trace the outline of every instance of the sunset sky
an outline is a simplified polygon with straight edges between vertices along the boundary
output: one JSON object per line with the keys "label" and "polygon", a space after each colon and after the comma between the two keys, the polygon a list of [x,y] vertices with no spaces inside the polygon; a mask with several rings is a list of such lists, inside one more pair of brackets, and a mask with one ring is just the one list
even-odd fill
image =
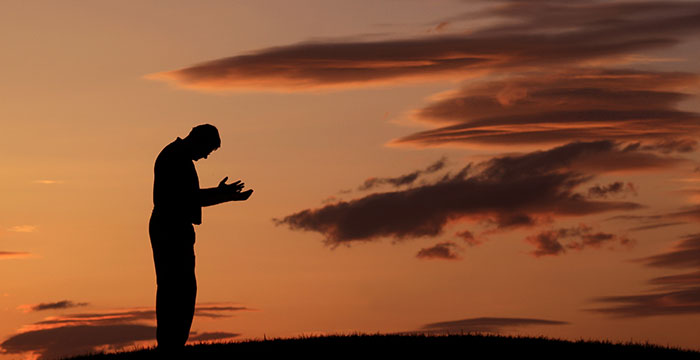
{"label": "sunset sky", "polygon": [[117,1],[3,1],[0,10],[0,100],[2,167],[0,215],[0,359],[52,358],[91,351],[155,344],[155,273],[147,228],[152,205],[153,165],[159,150],[200,123],[218,126],[222,147],[196,164],[202,188],[216,186],[222,178],[239,179],[255,191],[249,200],[204,208],[202,225],[196,226],[197,307],[190,340],[242,339],[351,332],[481,331],[575,339],[633,340],[700,350],[700,98],[700,1],[413,0]]}

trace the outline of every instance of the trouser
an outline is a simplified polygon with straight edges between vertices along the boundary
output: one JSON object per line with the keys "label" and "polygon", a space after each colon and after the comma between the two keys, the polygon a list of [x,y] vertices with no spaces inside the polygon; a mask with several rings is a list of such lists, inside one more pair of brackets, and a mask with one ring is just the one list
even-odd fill
{"label": "trouser", "polygon": [[155,266],[157,282],[156,305],[156,315],[157,325],[156,336],[159,350],[170,350],[182,348],[185,344],[188,338],[195,310],[196,294],[195,261],[194,248],[195,234],[193,225],[187,222],[177,221],[153,213],[149,225],[149,231]]}

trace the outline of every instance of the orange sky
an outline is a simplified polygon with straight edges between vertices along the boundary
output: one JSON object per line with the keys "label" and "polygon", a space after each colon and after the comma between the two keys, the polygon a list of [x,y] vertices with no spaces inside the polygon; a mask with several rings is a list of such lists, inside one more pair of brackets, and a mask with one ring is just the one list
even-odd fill
{"label": "orange sky", "polygon": [[[80,353],[91,349],[153,343],[155,276],[147,228],[152,202],[153,163],[160,149],[198,124],[210,123],[220,128],[222,147],[196,164],[202,187],[215,186],[225,175],[256,190],[249,201],[204,208],[203,224],[196,227],[198,303],[191,339],[219,331],[238,339],[315,333],[413,331],[434,323],[500,317],[497,325],[483,319],[433,326],[559,337],[644,341],[700,349],[700,254],[698,234],[700,180],[698,79],[700,2],[613,1],[526,3],[522,2],[318,1],[231,2],[227,1],[4,2],[0,18],[0,35],[4,48],[0,73],[2,173],[0,215],[0,298],[2,359]],[[91,325],[81,348],[66,349],[46,343],[84,328]],[[134,333],[133,339],[118,344],[111,340],[118,331]]]}

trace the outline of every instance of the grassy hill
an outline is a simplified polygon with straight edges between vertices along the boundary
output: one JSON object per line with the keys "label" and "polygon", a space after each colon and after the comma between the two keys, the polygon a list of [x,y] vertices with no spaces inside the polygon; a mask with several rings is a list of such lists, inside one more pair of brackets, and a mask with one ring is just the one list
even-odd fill
{"label": "grassy hill", "polygon": [[[631,343],[615,343],[595,341],[568,341],[538,337],[521,337],[486,335],[453,335],[439,336],[417,335],[359,335],[344,335],[260,340],[194,345],[186,347],[177,357],[188,359],[259,359],[263,358],[285,359],[291,356],[298,356],[304,359],[328,359],[349,357],[360,359],[396,359],[405,357],[435,359],[446,358],[473,358],[482,359],[495,357],[520,358],[532,356],[539,358],[557,358],[561,359],[599,356],[632,358],[638,356],[649,356],[654,359],[700,359],[700,352],[649,344]],[[112,360],[153,359],[158,357],[156,350],[151,348],[127,352],[104,354],[94,354],[69,358],[75,360]]]}

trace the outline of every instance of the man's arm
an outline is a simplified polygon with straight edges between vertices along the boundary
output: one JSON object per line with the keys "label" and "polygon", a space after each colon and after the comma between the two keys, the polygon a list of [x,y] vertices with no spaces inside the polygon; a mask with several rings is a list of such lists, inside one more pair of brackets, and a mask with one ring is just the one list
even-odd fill
{"label": "man's arm", "polygon": [[225,177],[216,188],[209,188],[199,189],[200,206],[210,206],[230,201],[243,201],[249,198],[253,191],[252,189],[242,192],[240,191],[244,188],[244,184],[239,180],[231,184],[226,184],[228,177]]}

